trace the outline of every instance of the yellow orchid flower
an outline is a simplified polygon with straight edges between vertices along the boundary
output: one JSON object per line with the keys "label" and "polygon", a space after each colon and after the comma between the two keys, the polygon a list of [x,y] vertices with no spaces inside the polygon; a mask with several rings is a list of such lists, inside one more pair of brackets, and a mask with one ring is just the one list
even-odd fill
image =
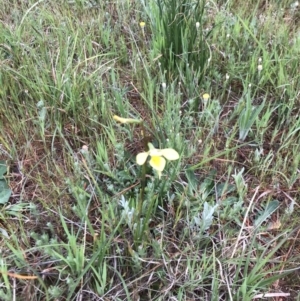
{"label": "yellow orchid flower", "polygon": [[143,36],[145,36],[145,27],[146,23],[144,22],[140,22],[139,24],[141,28]]}
{"label": "yellow orchid flower", "polygon": [[211,96],[207,93],[206,93],[202,95],[203,99],[207,101],[210,97]]}
{"label": "yellow orchid flower", "polygon": [[166,159],[169,160],[175,160],[179,159],[179,156],[178,152],[171,148],[161,149],[157,149],[150,143],[148,143],[149,151],[140,153],[136,156],[136,161],[138,165],[144,165],[149,155],[151,157],[150,161],[150,165],[158,174],[159,180],[161,177],[162,171],[164,170],[166,163]]}

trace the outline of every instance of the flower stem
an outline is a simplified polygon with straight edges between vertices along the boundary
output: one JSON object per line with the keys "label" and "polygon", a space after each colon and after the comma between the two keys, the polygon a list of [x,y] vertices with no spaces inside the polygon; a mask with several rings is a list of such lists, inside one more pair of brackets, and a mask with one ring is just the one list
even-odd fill
{"label": "flower stem", "polygon": [[[144,196],[146,183],[146,162],[145,162],[142,167],[141,183],[141,187],[140,191],[138,209],[137,222],[139,222],[141,217],[143,204],[144,200]],[[146,150],[148,148],[147,139],[145,133],[145,129],[144,124],[145,123],[141,122],[141,130],[143,138],[144,149]]]}
{"label": "flower stem", "polygon": [[142,210],[144,200],[144,196],[146,180],[146,165],[145,163],[142,167],[141,185],[140,193],[139,197],[138,210],[137,221],[140,221]]}

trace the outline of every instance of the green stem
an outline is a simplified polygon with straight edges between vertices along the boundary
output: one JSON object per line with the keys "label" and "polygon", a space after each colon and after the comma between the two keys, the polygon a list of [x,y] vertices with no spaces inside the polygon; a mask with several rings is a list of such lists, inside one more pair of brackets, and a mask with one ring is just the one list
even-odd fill
{"label": "green stem", "polygon": [[[145,162],[142,167],[141,184],[140,194],[138,207],[138,211],[137,222],[139,222],[141,217],[143,203],[144,201],[144,197],[146,182],[146,162]],[[143,139],[144,148],[146,151],[148,147],[145,132],[144,124],[143,122],[141,123]]]}
{"label": "green stem", "polygon": [[146,180],[146,164],[144,164],[142,168],[141,186],[140,193],[138,208],[138,212],[137,221],[140,221],[144,199],[145,186]]}

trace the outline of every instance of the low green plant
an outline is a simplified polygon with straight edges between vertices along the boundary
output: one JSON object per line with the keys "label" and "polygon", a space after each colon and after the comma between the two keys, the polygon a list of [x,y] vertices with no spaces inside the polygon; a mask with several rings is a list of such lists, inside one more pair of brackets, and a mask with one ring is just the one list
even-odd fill
{"label": "low green plant", "polygon": [[[262,244],[257,236],[258,234],[255,230],[251,237],[248,247],[240,254],[238,254],[238,258],[233,258],[227,261],[228,268],[234,268],[235,272],[232,281],[235,284],[227,291],[231,297],[231,300],[240,300],[251,301],[257,295],[267,293],[270,286],[279,279],[293,273],[293,270],[283,270],[284,263],[283,262],[272,259],[274,256],[287,241],[287,237],[289,237],[294,231],[285,231],[283,233],[266,240],[266,242]],[[244,276],[241,278],[241,274]]]}
{"label": "low green plant", "polygon": [[140,120],[128,118],[122,118],[114,114],[114,120],[123,124],[140,124],[142,128],[143,140],[144,144],[144,148],[146,148],[149,150],[137,154],[136,159],[137,164],[143,166],[142,169],[141,185],[139,205],[138,212],[138,221],[142,213],[142,209],[144,201],[146,184],[146,162],[149,156],[150,158],[149,164],[157,174],[159,180],[161,180],[162,172],[165,168],[166,164],[166,160],[175,160],[179,159],[179,154],[174,149],[170,148],[160,149],[156,149],[151,142],[146,143],[145,129],[143,120]]}
{"label": "low green plant", "polygon": [[240,101],[241,101],[241,105],[243,108],[239,116],[239,141],[243,141],[247,138],[248,134],[259,115],[263,109],[265,105],[265,104],[264,100],[260,105],[256,106],[255,107],[252,103],[251,95],[247,93]]}

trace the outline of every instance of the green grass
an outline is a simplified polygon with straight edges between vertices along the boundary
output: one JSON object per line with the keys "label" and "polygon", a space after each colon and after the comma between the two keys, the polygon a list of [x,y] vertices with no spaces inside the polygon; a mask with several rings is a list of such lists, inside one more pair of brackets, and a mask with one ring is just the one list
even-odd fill
{"label": "green grass", "polygon": [[[142,1],[128,0],[106,1],[0,1],[0,158],[1,162],[0,183],[0,300],[214,300],[248,301],[265,294],[269,301],[289,294],[288,300],[299,300],[299,215],[300,185],[299,52],[300,38],[299,7],[290,1],[233,1],[207,1],[173,0]],[[158,148],[173,148],[180,154],[179,160],[168,162],[160,180],[148,164],[141,167],[135,161],[136,155],[145,150],[148,141]],[[113,115],[144,120],[143,124],[120,124],[113,119]],[[209,93],[210,97],[206,102],[203,93]],[[139,27],[142,20],[146,27]]]}

